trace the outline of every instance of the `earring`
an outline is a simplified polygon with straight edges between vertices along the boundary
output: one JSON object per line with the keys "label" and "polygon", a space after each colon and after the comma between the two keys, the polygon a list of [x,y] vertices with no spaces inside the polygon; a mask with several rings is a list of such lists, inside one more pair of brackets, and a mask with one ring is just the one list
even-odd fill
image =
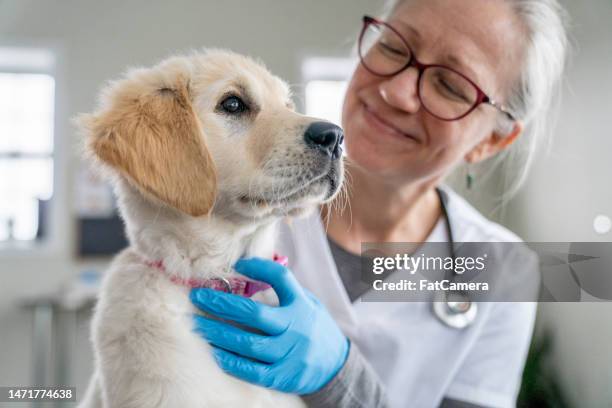
{"label": "earring", "polygon": [[474,176],[471,170],[471,166],[470,163],[467,163],[466,166],[466,188],[469,190],[471,190],[474,183]]}

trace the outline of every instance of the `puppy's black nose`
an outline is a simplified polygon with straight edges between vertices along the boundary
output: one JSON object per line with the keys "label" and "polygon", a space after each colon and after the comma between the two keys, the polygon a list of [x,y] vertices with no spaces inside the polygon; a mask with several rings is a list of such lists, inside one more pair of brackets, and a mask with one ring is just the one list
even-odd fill
{"label": "puppy's black nose", "polygon": [[344,138],[342,129],[332,123],[320,121],[312,123],[306,130],[304,136],[306,144],[311,147],[319,150],[325,154],[335,159],[339,158],[342,152],[340,145]]}

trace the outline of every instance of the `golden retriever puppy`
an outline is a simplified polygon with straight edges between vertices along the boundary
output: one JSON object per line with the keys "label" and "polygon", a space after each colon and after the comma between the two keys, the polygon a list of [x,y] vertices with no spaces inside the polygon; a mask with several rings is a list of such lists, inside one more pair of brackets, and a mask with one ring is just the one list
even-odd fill
{"label": "golden retriever puppy", "polygon": [[273,257],[275,224],[281,217],[300,215],[333,198],[342,184],[341,148],[342,132],[337,126],[295,113],[287,85],[250,58],[224,51],[214,50],[169,59],[152,68],[131,70],[123,79],[110,84],[103,93],[99,110],[76,121],[86,136],[87,150],[94,162],[112,180],[131,246],[116,257],[105,277],[92,323],[92,338],[95,356],[95,372],[80,407],[150,408],[255,407],[291,407],[304,406],[299,397],[257,387],[226,375],[216,364],[209,345],[192,330],[192,314],[197,312],[187,297],[191,288],[213,282],[219,290],[233,290],[234,282],[245,282],[230,267],[241,256]]}

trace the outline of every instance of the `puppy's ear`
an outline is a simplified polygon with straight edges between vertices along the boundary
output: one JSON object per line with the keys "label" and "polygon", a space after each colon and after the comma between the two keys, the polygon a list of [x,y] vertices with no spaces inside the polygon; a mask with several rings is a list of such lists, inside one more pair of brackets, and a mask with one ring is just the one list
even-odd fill
{"label": "puppy's ear", "polygon": [[105,95],[105,106],[102,111],[81,121],[89,132],[88,148],[90,152],[107,165],[112,167],[143,191],[192,216],[201,216],[209,213],[216,197],[216,170],[211,156],[206,145],[199,121],[192,106],[189,85],[189,71],[184,64],[173,64],[134,72],[127,78],[112,85]]}

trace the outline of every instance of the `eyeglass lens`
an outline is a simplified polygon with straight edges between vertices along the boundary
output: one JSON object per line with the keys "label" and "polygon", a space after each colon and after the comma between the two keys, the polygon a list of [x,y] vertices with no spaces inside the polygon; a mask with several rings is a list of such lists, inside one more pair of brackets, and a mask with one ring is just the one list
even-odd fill
{"label": "eyeglass lens", "polygon": [[[478,92],[474,85],[461,75],[448,68],[436,66],[428,66],[422,71],[419,83],[419,94],[422,104],[430,113],[443,119],[452,120],[460,117],[470,111],[477,102]],[[389,76],[399,73],[412,60],[413,56],[411,51],[399,35],[384,25],[375,23],[370,23],[365,27],[361,37],[359,50],[362,62],[366,68],[375,74]]]}

